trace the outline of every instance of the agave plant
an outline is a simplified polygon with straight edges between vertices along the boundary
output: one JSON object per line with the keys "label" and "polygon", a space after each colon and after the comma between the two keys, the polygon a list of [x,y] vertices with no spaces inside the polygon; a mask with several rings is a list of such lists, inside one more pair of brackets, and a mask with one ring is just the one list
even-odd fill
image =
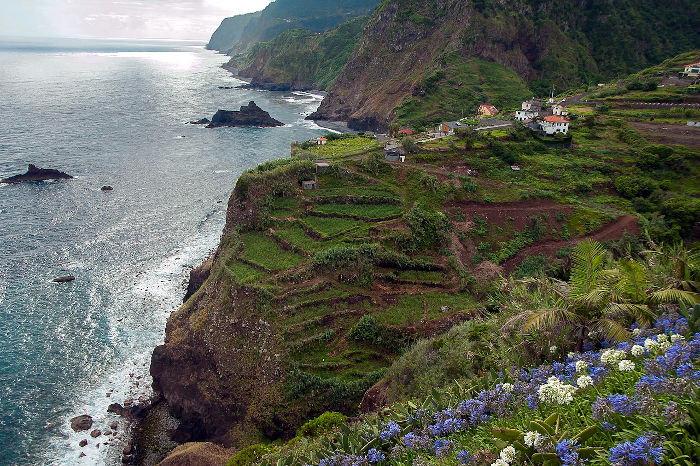
{"label": "agave plant", "polygon": [[576,350],[580,352],[585,336],[590,332],[599,333],[610,339],[620,341],[630,336],[623,322],[625,317],[633,319],[644,325],[650,324],[655,317],[655,307],[661,303],[683,303],[692,305],[698,301],[698,293],[676,287],[681,282],[673,281],[663,281],[663,286],[655,285],[650,268],[639,262],[629,259],[619,260],[609,267],[607,254],[601,244],[587,239],[576,247],[572,255],[572,267],[570,279],[566,287],[558,286],[550,280],[537,279],[529,281],[535,282],[539,291],[545,291],[550,297],[547,306],[522,312],[514,320],[524,321],[523,330],[527,332],[560,328],[572,328],[576,337]]}

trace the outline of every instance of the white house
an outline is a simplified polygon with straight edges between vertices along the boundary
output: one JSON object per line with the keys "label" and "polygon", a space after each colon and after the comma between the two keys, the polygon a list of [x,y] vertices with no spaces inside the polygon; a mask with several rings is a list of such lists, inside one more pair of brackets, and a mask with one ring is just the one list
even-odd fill
{"label": "white house", "polygon": [[515,119],[519,121],[523,121],[532,120],[539,116],[539,112],[535,111],[527,110],[519,110],[515,112]]}
{"label": "white house", "polygon": [[699,62],[697,63],[696,63],[685,65],[683,73],[685,76],[692,77],[699,77],[700,75],[700,62]]}
{"label": "white house", "polygon": [[547,135],[564,134],[568,134],[569,124],[569,120],[557,115],[553,115],[551,116],[547,116],[539,120],[538,121],[538,125],[543,132]]}
{"label": "white house", "polygon": [[487,117],[494,116],[499,113],[498,109],[495,106],[486,104],[482,104],[481,106],[480,104],[478,111],[479,115],[483,117]]}
{"label": "white house", "polygon": [[558,103],[552,106],[552,111],[553,115],[560,116],[565,116],[569,114],[569,113],[562,104]]}

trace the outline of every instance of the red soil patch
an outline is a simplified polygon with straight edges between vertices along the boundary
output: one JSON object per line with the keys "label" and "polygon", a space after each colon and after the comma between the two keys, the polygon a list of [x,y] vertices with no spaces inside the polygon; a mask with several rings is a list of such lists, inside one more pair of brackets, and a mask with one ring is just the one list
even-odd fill
{"label": "red soil patch", "polygon": [[[446,209],[452,215],[460,209],[465,215],[466,220],[470,220],[475,215],[486,221],[490,224],[505,225],[507,221],[515,229],[520,231],[531,223],[528,216],[546,214],[551,218],[560,213],[569,216],[573,209],[569,206],[563,205],[552,200],[540,199],[495,204],[483,203],[463,203],[455,202],[447,204]],[[514,219],[511,221],[507,220],[510,216]]]}
{"label": "red soil patch", "polygon": [[532,256],[541,255],[553,258],[556,257],[556,252],[565,247],[575,245],[586,238],[601,242],[618,239],[626,232],[633,235],[637,235],[640,231],[637,217],[630,215],[625,215],[618,218],[590,235],[579,237],[564,241],[548,241],[537,243],[522,249],[513,257],[502,264],[506,273],[510,273],[527,257]]}

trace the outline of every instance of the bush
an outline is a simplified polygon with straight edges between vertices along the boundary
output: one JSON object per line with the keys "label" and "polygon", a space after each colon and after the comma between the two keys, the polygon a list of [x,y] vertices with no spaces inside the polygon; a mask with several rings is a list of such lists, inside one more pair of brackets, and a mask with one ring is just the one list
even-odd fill
{"label": "bush", "polygon": [[226,464],[226,466],[246,466],[254,464],[259,464],[259,460],[271,449],[267,446],[262,444],[255,444],[242,449],[235,454]]}
{"label": "bush", "polygon": [[376,340],[379,331],[379,327],[376,318],[370,315],[363,315],[361,319],[357,323],[351,330],[348,335],[349,339],[357,341],[372,342]]}
{"label": "bush", "polygon": [[413,137],[408,136],[403,138],[402,137],[401,144],[402,146],[405,151],[410,154],[414,154],[418,152],[419,152],[419,147]]}
{"label": "bush", "polygon": [[621,176],[616,178],[614,184],[617,191],[624,197],[630,199],[642,196],[647,196],[659,187],[658,183],[648,178],[635,176]]}
{"label": "bush", "polygon": [[450,229],[450,224],[444,213],[423,208],[420,204],[415,204],[404,216],[404,220],[411,231],[415,243],[418,248],[436,247],[445,243],[447,238],[446,232]]}
{"label": "bush", "polygon": [[337,412],[328,412],[328,411],[315,418],[308,421],[299,428],[297,432],[297,436],[302,437],[314,437],[328,432],[344,424],[347,420],[347,416]]}
{"label": "bush", "polygon": [[647,82],[643,82],[636,80],[638,81],[633,81],[627,84],[626,88],[631,91],[634,90],[639,90],[649,92],[656,90],[658,87],[657,83],[651,81]]}

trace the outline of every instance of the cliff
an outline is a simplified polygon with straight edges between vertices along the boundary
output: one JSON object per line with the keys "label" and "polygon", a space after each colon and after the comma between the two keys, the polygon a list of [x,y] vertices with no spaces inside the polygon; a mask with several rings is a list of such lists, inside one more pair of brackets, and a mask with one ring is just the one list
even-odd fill
{"label": "cliff", "polygon": [[[332,84],[347,62],[359,40],[367,17],[362,17],[349,20],[334,28],[320,34],[304,29],[295,29],[284,32],[271,41],[257,44],[253,46],[242,66],[238,71],[238,75],[251,81],[251,87],[275,90],[309,90],[314,89],[325,90]],[[234,63],[241,60],[233,59],[228,66],[235,67]]]}
{"label": "cliff", "polygon": [[271,117],[269,113],[257,106],[254,101],[250,101],[248,105],[241,106],[239,111],[218,110],[212,118],[211,122],[207,126],[207,128],[232,127],[272,127],[283,126],[283,123]]}
{"label": "cliff", "polygon": [[[435,119],[455,117],[475,109],[477,104],[484,101],[507,106],[515,105],[525,90],[544,96],[555,86],[560,90],[623,73],[635,71],[677,53],[692,49],[700,39],[699,7],[697,2],[682,0],[671,2],[633,0],[595,1],[572,0],[560,1],[517,0],[513,2],[469,1],[456,0],[420,2],[401,0],[385,0],[377,9],[365,28],[362,38],[344,70],[338,77],[318,110],[310,119],[347,121],[354,129],[385,129],[395,118],[405,124],[426,125]],[[485,82],[494,71],[504,77],[490,83]]]}
{"label": "cliff", "polygon": [[212,36],[206,47],[207,49],[219,51],[223,53],[228,53],[241,39],[244,31],[249,23],[257,21],[262,12],[252,13],[225,18]]}
{"label": "cliff", "polygon": [[209,48],[230,54],[245,53],[256,43],[270,41],[285,31],[300,28],[314,32],[322,32],[332,28],[352,18],[371,14],[379,0],[276,0],[260,12],[247,15],[240,15],[225,19],[210,40]]}

